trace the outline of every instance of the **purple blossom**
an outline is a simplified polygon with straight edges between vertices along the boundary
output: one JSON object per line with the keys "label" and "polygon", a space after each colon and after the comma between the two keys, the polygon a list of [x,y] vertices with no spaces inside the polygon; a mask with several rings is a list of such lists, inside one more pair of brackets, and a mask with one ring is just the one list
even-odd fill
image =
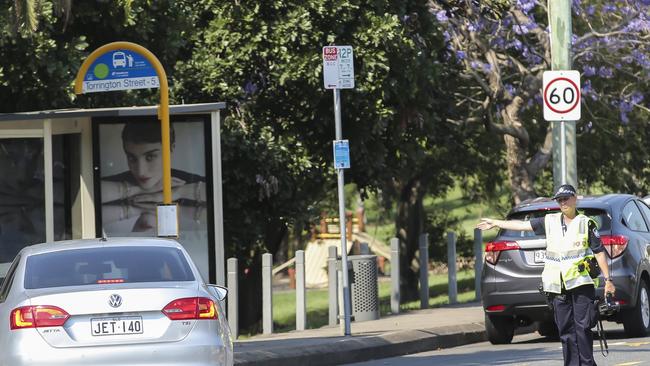
{"label": "purple blossom", "polygon": [[449,19],[447,15],[447,12],[443,10],[441,10],[436,13],[436,17],[437,19],[440,23],[444,23],[448,21]]}
{"label": "purple blossom", "polygon": [[505,84],[504,87],[507,92],[511,95],[515,95],[515,89],[513,85],[511,84]]}
{"label": "purple blossom", "polygon": [[618,9],[617,8],[615,5],[607,4],[603,6],[602,11],[604,13],[614,12]]}
{"label": "purple blossom", "polygon": [[627,125],[629,123],[629,119],[627,113],[626,113],[622,111],[620,112],[620,116],[622,124]]}
{"label": "purple blossom", "polygon": [[520,9],[526,13],[527,13],[534,9],[537,4],[537,0],[517,0],[517,5]]}
{"label": "purple blossom", "polygon": [[592,16],[593,16],[596,10],[595,6],[593,5],[589,5],[586,9],[586,11],[587,15]]}
{"label": "purple blossom", "polygon": [[466,53],[463,51],[460,50],[456,51],[456,57],[460,60],[462,60],[466,58]]}
{"label": "purple blossom", "polygon": [[644,99],[644,95],[641,93],[637,91],[635,91],[630,97],[631,102],[634,104],[640,104]]}
{"label": "purple blossom", "polygon": [[588,95],[593,92],[591,81],[592,80],[588,80],[584,81],[582,86],[581,89],[581,93],[584,95]]}
{"label": "purple blossom", "polygon": [[522,51],[523,47],[523,46],[522,42],[518,39],[514,39],[513,41],[508,44],[508,48],[514,48],[515,50]]}
{"label": "purple blossom", "polygon": [[257,92],[258,88],[256,84],[251,81],[248,81],[243,88],[246,96],[251,96]]}
{"label": "purple blossom", "polygon": [[506,46],[506,40],[502,37],[494,37],[491,41],[491,45],[496,48],[505,48]]}
{"label": "purple blossom", "polygon": [[525,25],[523,25],[515,24],[513,27],[514,32],[519,35],[527,34],[528,32],[529,31],[527,26]]}
{"label": "purple blossom", "polygon": [[650,28],[650,24],[647,19],[642,19],[638,18],[633,20],[624,28],[628,32],[647,32]]}
{"label": "purple blossom", "polygon": [[623,100],[619,103],[619,107],[621,111],[621,112],[628,113],[630,113],[633,109],[633,105],[629,102],[625,100]]}
{"label": "purple blossom", "polygon": [[601,66],[598,71],[598,75],[601,77],[608,79],[609,79],[613,77],[613,72],[611,68],[603,66]]}
{"label": "purple blossom", "polygon": [[583,71],[583,75],[587,77],[588,77],[592,76],[596,74],[596,70],[595,67],[591,66],[585,66]]}
{"label": "purple blossom", "polygon": [[482,70],[486,73],[490,73],[492,70],[492,66],[488,63],[484,63],[480,66],[482,66]]}

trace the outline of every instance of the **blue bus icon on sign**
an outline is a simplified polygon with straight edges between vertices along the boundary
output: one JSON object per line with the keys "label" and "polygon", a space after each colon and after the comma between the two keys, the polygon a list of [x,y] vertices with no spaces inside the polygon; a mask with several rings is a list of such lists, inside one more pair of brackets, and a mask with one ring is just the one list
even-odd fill
{"label": "blue bus icon on sign", "polygon": [[336,169],[350,169],[349,140],[336,140],[333,142],[334,156],[334,164]]}

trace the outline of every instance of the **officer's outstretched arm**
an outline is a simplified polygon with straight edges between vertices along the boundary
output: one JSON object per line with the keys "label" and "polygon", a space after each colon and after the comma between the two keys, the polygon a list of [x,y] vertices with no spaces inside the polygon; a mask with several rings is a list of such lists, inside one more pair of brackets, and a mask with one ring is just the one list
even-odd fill
{"label": "officer's outstretched arm", "polygon": [[534,231],[529,221],[513,220],[499,220],[488,218],[482,218],[477,227],[482,230],[488,230],[496,227],[508,230],[523,231]]}

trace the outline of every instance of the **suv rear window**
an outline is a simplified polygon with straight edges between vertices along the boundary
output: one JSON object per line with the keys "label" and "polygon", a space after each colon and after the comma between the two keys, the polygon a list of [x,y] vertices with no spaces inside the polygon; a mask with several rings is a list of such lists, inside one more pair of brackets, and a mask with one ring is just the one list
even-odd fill
{"label": "suv rear window", "polygon": [[[594,220],[597,224],[600,231],[610,230],[611,224],[611,219],[605,210],[588,208],[584,209],[579,207],[578,211]],[[558,210],[539,210],[535,211],[522,211],[514,213],[508,216],[508,220],[521,220],[526,221],[538,217],[542,217],[547,214],[560,212]],[[500,230],[498,236],[519,237],[524,238],[543,237],[537,235],[531,231]]]}
{"label": "suv rear window", "polygon": [[194,276],[182,252],[176,248],[165,247],[125,246],[123,247],[109,247],[67,250],[35,255],[28,257],[26,262],[25,281],[25,289],[32,289],[99,284],[104,283],[123,283],[183,281],[194,281]]}

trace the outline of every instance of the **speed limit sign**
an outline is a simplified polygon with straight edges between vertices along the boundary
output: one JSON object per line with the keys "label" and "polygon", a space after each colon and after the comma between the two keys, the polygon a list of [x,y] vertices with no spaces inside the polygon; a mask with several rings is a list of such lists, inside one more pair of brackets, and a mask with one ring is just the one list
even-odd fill
{"label": "speed limit sign", "polygon": [[544,119],[547,121],[576,121],[580,119],[581,115],[580,101],[581,97],[580,92],[580,73],[575,70],[570,70],[566,71],[547,71],[543,73],[543,103]]}

